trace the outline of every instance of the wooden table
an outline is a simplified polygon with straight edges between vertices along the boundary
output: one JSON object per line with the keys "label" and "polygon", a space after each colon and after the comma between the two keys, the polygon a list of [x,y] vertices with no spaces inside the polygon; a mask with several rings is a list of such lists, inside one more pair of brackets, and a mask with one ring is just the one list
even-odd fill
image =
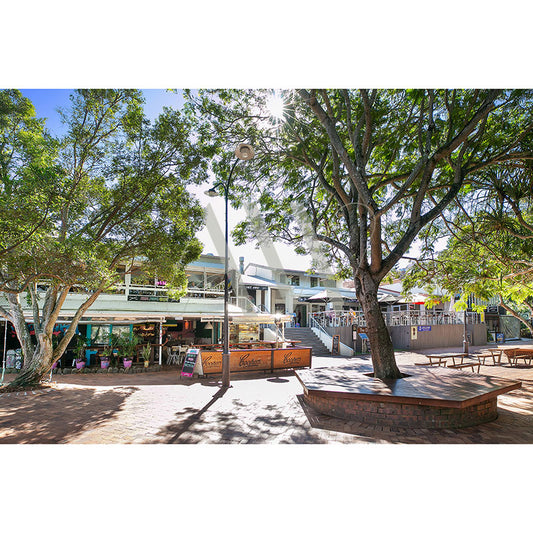
{"label": "wooden table", "polygon": [[501,357],[503,353],[503,349],[499,348],[490,348],[486,350],[491,353],[487,354],[488,353],[476,354],[476,355],[480,363],[484,365],[487,357],[491,357],[494,365],[501,365]]}

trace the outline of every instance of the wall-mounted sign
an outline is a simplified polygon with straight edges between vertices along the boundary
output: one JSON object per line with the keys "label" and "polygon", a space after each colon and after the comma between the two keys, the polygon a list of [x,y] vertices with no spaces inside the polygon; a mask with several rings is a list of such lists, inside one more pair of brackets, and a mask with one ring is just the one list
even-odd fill
{"label": "wall-mounted sign", "polygon": [[128,301],[138,301],[159,302],[168,302],[169,298],[166,296],[159,296],[139,295],[128,295]]}
{"label": "wall-mounted sign", "polygon": [[246,289],[251,290],[265,290],[265,292],[268,288],[268,287],[260,285],[245,285]]}
{"label": "wall-mounted sign", "polygon": [[417,339],[417,326],[411,326],[411,340],[413,340]]}
{"label": "wall-mounted sign", "polygon": [[425,326],[418,326],[418,328],[417,328],[419,332],[424,331],[431,331],[431,326],[427,326],[427,325]]}

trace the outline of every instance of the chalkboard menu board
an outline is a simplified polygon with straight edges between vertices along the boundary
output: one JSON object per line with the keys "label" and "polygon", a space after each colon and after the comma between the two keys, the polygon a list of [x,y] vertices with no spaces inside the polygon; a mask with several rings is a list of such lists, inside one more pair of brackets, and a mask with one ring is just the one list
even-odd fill
{"label": "chalkboard menu board", "polygon": [[192,377],[194,372],[195,365],[200,351],[199,349],[190,348],[187,351],[181,373],[181,376],[188,377]]}
{"label": "chalkboard menu board", "polygon": [[340,337],[339,335],[334,335],[332,339],[332,352],[331,350],[332,355],[339,355],[340,351],[339,349]]}

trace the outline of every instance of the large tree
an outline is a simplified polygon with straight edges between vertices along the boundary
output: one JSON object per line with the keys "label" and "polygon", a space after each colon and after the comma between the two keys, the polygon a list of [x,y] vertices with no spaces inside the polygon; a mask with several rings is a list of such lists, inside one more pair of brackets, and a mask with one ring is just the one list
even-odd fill
{"label": "large tree", "polygon": [[[199,255],[201,247],[194,235],[202,223],[203,211],[186,191],[184,185],[190,179],[191,171],[202,167],[192,144],[190,125],[178,112],[166,109],[152,125],[143,115],[141,92],[133,90],[79,90],[72,95],[70,108],[62,112],[68,132],[57,144],[57,154],[52,154],[54,174],[52,202],[46,193],[35,200],[40,213],[30,225],[15,234],[11,241],[18,244],[0,257],[0,287],[7,300],[0,308],[0,314],[13,323],[24,354],[23,372],[12,382],[12,386],[34,384],[40,381],[64,352],[81,318],[101,293],[115,284],[141,260],[145,272],[157,275],[178,291],[186,285],[184,266]],[[52,333],[65,299],[73,292],[83,292],[86,296],[57,347],[52,342]],[[22,162],[16,166],[21,172],[8,171],[8,178],[20,185],[19,190],[23,198],[32,193],[25,183],[35,181],[34,171]],[[35,336],[30,335],[20,298],[31,301]],[[12,226],[17,226],[17,217],[27,218],[25,213],[14,212]],[[30,228],[37,228],[29,238]],[[39,222],[42,212],[45,223]]]}
{"label": "large tree", "polygon": [[[429,290],[437,286],[451,294],[462,292],[462,299],[456,304],[466,309],[469,296],[477,297],[480,303],[472,307],[481,312],[489,300],[497,298],[498,304],[518,319],[533,333],[533,327],[530,319],[533,315],[533,166],[531,161],[526,160],[480,172],[475,178],[476,187],[461,194],[456,198],[453,205],[434,222],[440,226],[438,232],[429,227],[423,236],[427,245],[411,267],[404,281],[407,288],[417,284],[426,284]],[[444,235],[448,238],[445,249],[436,252],[434,237]]]}
{"label": "large tree", "polygon": [[[237,174],[233,189],[236,204],[254,195],[250,182],[261,184],[254,200],[261,210],[262,221],[274,237],[293,243],[297,250],[309,249],[308,227],[315,240],[327,246],[322,252],[331,260],[336,260],[340,271],[353,275],[357,296],[365,315],[375,375],[380,378],[397,378],[401,376],[395,361],[393,346],[377,300],[378,285],[409,249],[423,228],[441,214],[479,171],[532,155],[530,151],[524,153],[522,139],[530,137],[533,126],[531,91],[497,90],[418,90],[303,90],[277,91],[238,90],[202,91],[190,99],[204,119],[202,134],[219,142],[221,158],[218,173],[229,164],[224,155],[232,144],[242,142],[254,143],[258,155],[247,167],[247,174]],[[240,238],[251,237],[256,224],[249,220],[240,226]],[[276,93],[283,96],[283,108],[275,103]],[[277,118],[270,113],[277,110]]]}

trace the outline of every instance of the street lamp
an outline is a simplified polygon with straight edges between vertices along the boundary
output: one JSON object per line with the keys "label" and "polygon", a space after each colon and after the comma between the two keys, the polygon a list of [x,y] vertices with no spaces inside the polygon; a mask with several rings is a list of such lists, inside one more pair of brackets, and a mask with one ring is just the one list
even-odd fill
{"label": "street lamp", "polygon": [[[254,151],[252,146],[248,144],[239,144],[235,150],[235,154],[237,158],[231,168],[230,174],[224,186],[225,208],[225,262],[224,285],[224,311],[223,334],[222,371],[222,387],[227,389],[230,385],[230,365],[229,336],[229,319],[228,308],[229,294],[228,271],[229,260],[228,243],[228,194],[234,169],[239,160],[247,161],[253,159],[254,155]],[[207,196],[211,197],[220,196],[216,188],[222,183],[218,182],[212,188],[205,192]]]}

